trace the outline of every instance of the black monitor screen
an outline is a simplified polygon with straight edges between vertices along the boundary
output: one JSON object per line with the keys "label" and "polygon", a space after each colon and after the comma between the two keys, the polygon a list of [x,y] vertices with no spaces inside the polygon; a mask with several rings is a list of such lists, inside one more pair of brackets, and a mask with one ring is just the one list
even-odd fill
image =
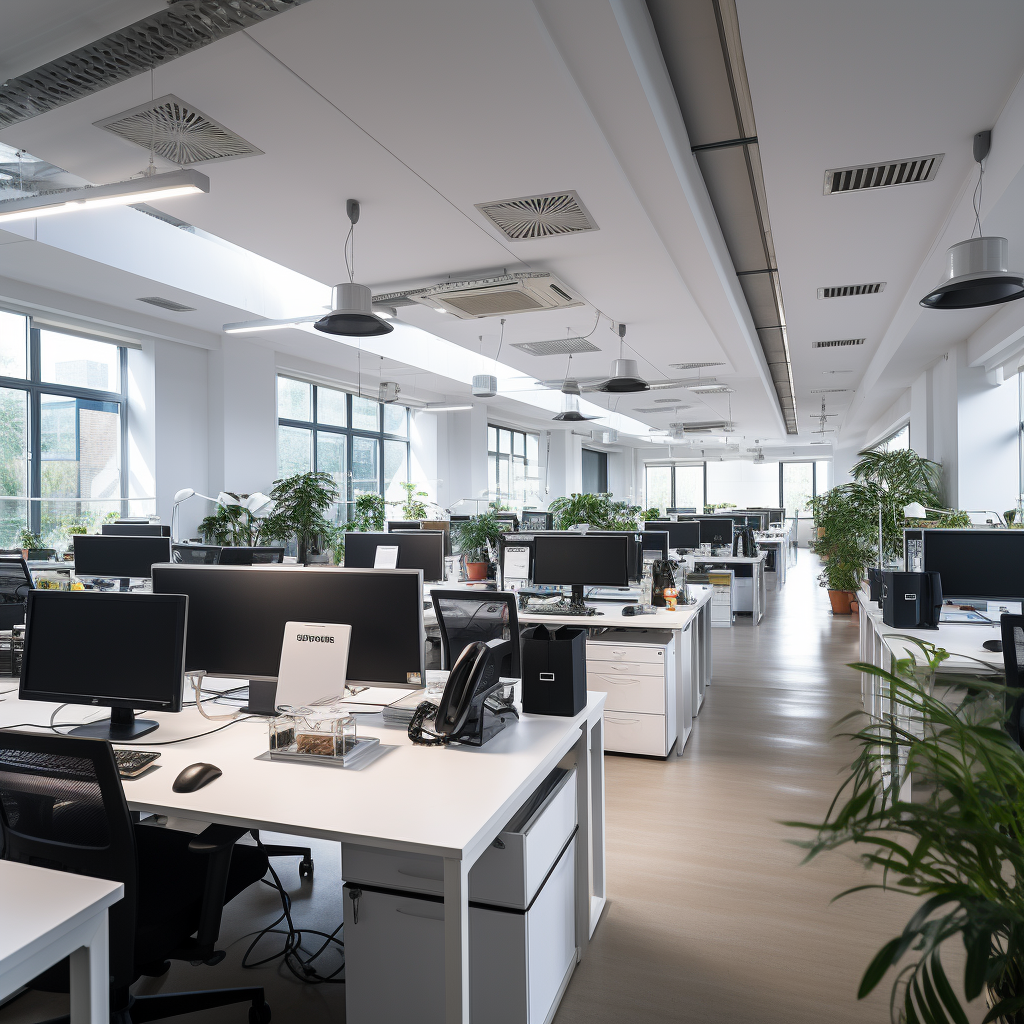
{"label": "black monitor screen", "polygon": [[669,536],[669,548],[674,549],[698,549],[700,544],[700,530],[698,521],[675,522],[669,521],[649,521],[644,524],[644,529],[659,532],[667,532]]}
{"label": "black monitor screen", "polygon": [[101,534],[121,536],[126,535],[137,536],[171,537],[170,527],[166,525],[154,524],[110,523],[101,525]]}
{"label": "black monitor screen", "polygon": [[247,679],[277,679],[285,626],[288,621],[346,623],[352,626],[347,676],[348,682],[376,685],[421,685],[425,642],[423,624],[422,573],[408,570],[359,570],[330,567],[270,566],[260,567],[166,565],[154,568],[153,587],[156,593],[180,593],[189,595],[189,629],[185,668]]}
{"label": "black monitor screen", "polygon": [[403,520],[399,521],[387,521],[387,532],[413,530],[418,530],[422,529],[421,522],[414,520]]}
{"label": "black monitor screen", "polygon": [[33,590],[29,596],[25,646],[20,689],[21,698],[113,707],[175,711],[181,710],[187,601],[183,596],[128,593],[78,592]]}
{"label": "black monitor screen", "polygon": [[571,536],[536,535],[535,550],[534,583],[541,585],[586,586],[610,586],[625,587],[629,584],[628,543],[626,536]]}
{"label": "black monitor screen", "polygon": [[769,524],[783,524],[785,519],[785,511],[781,509],[779,510],[769,510]]}
{"label": "black monitor screen", "polygon": [[521,513],[521,529],[525,531],[540,530],[551,530],[553,527],[553,513],[542,511],[525,511]]}
{"label": "black monitor screen", "polygon": [[967,600],[1024,600],[1024,530],[958,530],[926,529],[921,531],[924,543],[924,571],[937,571],[940,575],[943,597]]}
{"label": "black monitor screen", "polygon": [[417,530],[392,533],[345,533],[345,568],[372,569],[375,564],[377,548],[398,546],[398,569],[422,569],[424,581],[430,582],[444,580],[444,534],[439,531],[427,531]]}
{"label": "black monitor screen", "polygon": [[700,527],[700,543],[707,543],[715,547],[731,545],[733,538],[733,519],[723,517],[708,517],[698,520]]}
{"label": "black monitor screen", "polygon": [[170,538],[139,536],[73,535],[76,575],[119,577],[124,578],[146,578],[151,576],[151,566],[157,563],[169,562],[171,557],[171,543]]}
{"label": "black monitor screen", "polygon": [[206,565],[218,565],[222,547],[209,545],[173,544],[172,548],[171,561],[177,564]]}
{"label": "black monitor screen", "polygon": [[624,536],[627,541],[627,555],[629,576],[631,580],[640,581],[643,575],[643,536],[641,531],[617,531],[589,530],[585,536]]}
{"label": "black monitor screen", "polygon": [[668,560],[669,554],[669,532],[666,530],[644,529],[642,536],[642,544],[644,553],[652,551],[657,552],[659,558]]}

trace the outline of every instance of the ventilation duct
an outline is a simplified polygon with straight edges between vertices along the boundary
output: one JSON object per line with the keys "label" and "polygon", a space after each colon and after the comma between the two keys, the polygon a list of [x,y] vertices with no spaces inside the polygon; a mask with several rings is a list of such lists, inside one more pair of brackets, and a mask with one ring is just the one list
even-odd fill
{"label": "ventilation duct", "polygon": [[164,9],[31,71],[5,82],[0,89],[0,129],[69,103],[139,74],[301,5],[307,0],[177,0]]}
{"label": "ventilation duct", "polygon": [[[574,295],[567,286],[551,274],[543,272],[518,272],[509,275],[472,281],[448,282],[431,287],[399,293],[440,312],[448,312],[462,319],[472,319],[532,311],[541,311],[582,306],[584,301]],[[390,295],[377,296],[375,301],[385,303],[392,301]]]}
{"label": "ventilation duct", "polygon": [[823,193],[827,195],[892,187],[900,185],[933,181],[943,158],[943,153],[921,157],[904,159],[876,164],[854,166],[827,170],[825,174]]}
{"label": "ventilation duct", "polygon": [[597,226],[587,211],[576,192],[570,190],[565,192],[532,196],[475,205],[477,209],[510,240],[543,238],[597,230]]}

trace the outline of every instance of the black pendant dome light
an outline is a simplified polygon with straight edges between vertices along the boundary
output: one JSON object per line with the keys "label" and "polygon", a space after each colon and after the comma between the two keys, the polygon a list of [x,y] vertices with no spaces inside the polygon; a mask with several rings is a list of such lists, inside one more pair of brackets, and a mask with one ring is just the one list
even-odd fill
{"label": "black pendant dome light", "polygon": [[919,304],[927,308],[946,310],[976,308],[1003,303],[1024,297],[1024,277],[1021,273],[1008,271],[1008,240],[998,236],[983,236],[980,222],[981,202],[984,167],[982,163],[989,153],[991,142],[991,130],[975,134],[972,154],[979,165],[979,177],[975,192],[974,203],[978,236],[956,244],[947,250],[947,268],[945,277],[939,286],[921,299]]}
{"label": "black pendant dome light", "polygon": [[346,238],[344,248],[346,267],[349,274],[349,282],[338,284],[334,290],[334,310],[315,322],[313,326],[318,330],[331,335],[368,337],[384,335],[393,331],[394,327],[373,313],[371,288],[354,282],[354,227],[359,218],[360,206],[358,200],[348,199],[346,205],[346,210],[350,223],[350,229]]}

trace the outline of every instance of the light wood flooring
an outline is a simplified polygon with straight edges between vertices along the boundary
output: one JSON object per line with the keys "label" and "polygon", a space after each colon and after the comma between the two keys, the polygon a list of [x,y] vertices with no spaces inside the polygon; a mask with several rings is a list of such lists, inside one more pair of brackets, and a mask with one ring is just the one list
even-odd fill
{"label": "light wood flooring", "polygon": [[[553,1024],[689,1022],[696,1024],[884,1024],[888,1019],[888,986],[884,983],[871,998],[857,1002],[856,990],[862,971],[878,948],[901,929],[913,907],[910,901],[890,894],[863,893],[830,905],[831,896],[866,879],[859,865],[841,854],[801,867],[802,852],[787,843],[795,836],[779,820],[820,818],[828,806],[850,752],[844,741],[832,739],[834,722],[860,705],[859,678],[844,665],[857,658],[857,620],[831,616],[826,592],[817,587],[815,558],[803,549],[783,591],[769,594],[767,613],[758,628],[741,616],[734,628],[714,630],[714,679],[683,758],[663,761],[607,756],[609,902],[586,958],[577,969]],[[277,1024],[336,1024],[344,1020],[344,986],[304,986],[273,966],[244,972],[238,964],[252,931],[276,917],[278,904],[271,890],[256,885],[227,907],[221,937],[229,958],[216,969],[176,964],[164,979],[140,982],[140,991],[264,984]],[[278,863],[283,880],[294,896],[296,921],[330,931],[336,926],[340,905],[338,847],[315,841],[316,881],[299,883],[295,860]],[[62,1011],[60,997],[29,994],[0,1010],[0,1024],[28,1024]],[[237,1024],[245,1020],[243,1007],[196,1015],[201,1024]],[[402,965],[395,963],[396,983],[401,983]],[[950,956],[950,975],[959,968]]]}

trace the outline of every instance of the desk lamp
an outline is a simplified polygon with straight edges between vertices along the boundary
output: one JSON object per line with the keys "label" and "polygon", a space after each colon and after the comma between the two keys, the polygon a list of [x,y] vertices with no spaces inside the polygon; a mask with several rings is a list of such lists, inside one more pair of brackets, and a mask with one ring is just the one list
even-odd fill
{"label": "desk lamp", "polygon": [[174,494],[171,521],[171,528],[172,542],[177,543],[177,511],[180,504],[194,496],[198,496],[215,503],[224,506],[242,504],[225,492],[221,491],[216,499],[199,493],[190,488],[182,488]]}

